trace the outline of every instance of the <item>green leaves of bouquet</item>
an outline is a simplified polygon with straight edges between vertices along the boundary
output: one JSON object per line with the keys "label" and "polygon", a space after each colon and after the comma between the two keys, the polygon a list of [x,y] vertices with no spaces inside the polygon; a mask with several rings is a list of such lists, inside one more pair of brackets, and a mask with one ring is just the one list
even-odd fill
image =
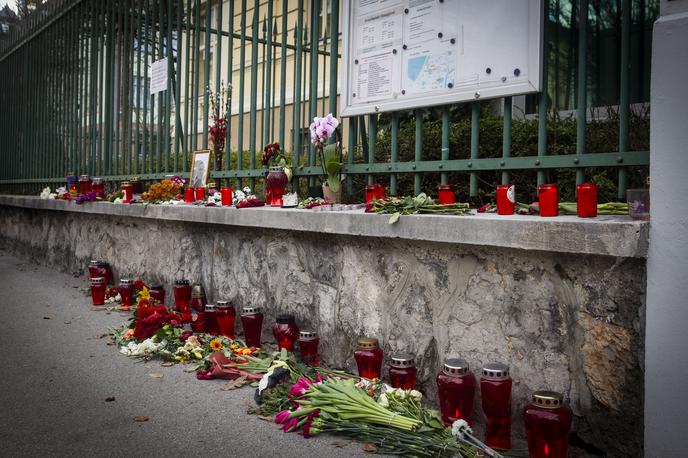
{"label": "green leaves of bouquet", "polygon": [[341,161],[341,152],[337,144],[330,144],[324,147],[322,161],[323,159],[323,167],[327,176],[327,182],[332,192],[338,192],[341,184],[341,175],[340,173],[343,167],[343,163]]}

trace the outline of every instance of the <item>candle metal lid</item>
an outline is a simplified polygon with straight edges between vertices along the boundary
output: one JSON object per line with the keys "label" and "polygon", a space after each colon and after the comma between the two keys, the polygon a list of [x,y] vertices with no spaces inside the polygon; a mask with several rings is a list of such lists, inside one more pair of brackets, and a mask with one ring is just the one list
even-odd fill
{"label": "candle metal lid", "polygon": [[90,176],[86,174],[82,175],[80,175],[80,179],[90,179]]}
{"label": "candle metal lid", "polygon": [[206,312],[213,312],[216,310],[216,306],[213,304],[206,304],[204,308]]}
{"label": "candle metal lid", "polygon": [[294,315],[290,314],[281,314],[276,317],[276,322],[280,324],[293,324],[295,321]]}
{"label": "candle metal lid", "polygon": [[448,375],[455,376],[461,376],[467,374],[469,370],[469,364],[464,359],[456,358],[448,358],[450,359],[445,359],[444,363],[443,372]]}
{"label": "candle metal lid", "polygon": [[300,331],[300,339],[311,339],[316,338],[318,337],[317,332],[308,330],[304,330],[306,331]]}
{"label": "candle metal lid", "polygon": [[217,308],[221,308],[224,309],[228,308],[233,307],[233,305],[230,301],[222,300],[217,300],[216,303]]}
{"label": "candle metal lid", "polygon": [[411,367],[415,366],[414,356],[410,354],[400,353],[401,354],[396,354],[391,357],[391,361],[390,366],[398,368],[404,368]]}
{"label": "candle metal lid", "polygon": [[243,307],[242,312],[244,314],[254,314],[259,313],[261,312],[261,308],[257,306],[249,306],[247,307]]}
{"label": "candle metal lid", "polygon": [[93,265],[97,265],[99,266],[104,265],[108,264],[107,263],[101,260],[91,260],[89,264]]}
{"label": "candle metal lid", "polygon": [[489,363],[484,365],[482,369],[482,378],[489,380],[493,380],[497,381],[501,380],[505,380],[509,378],[509,366],[501,363]]}
{"label": "candle metal lid", "polygon": [[133,280],[129,279],[120,279],[120,284],[125,285],[129,285],[133,284]]}
{"label": "candle metal lid", "polygon": [[532,394],[532,400],[535,405],[543,408],[554,409],[562,407],[563,403],[563,395],[560,393],[552,391],[537,391]]}
{"label": "candle metal lid", "polygon": [[105,278],[103,277],[94,277],[91,279],[91,283],[94,284],[104,284],[105,282]]}
{"label": "candle metal lid", "polygon": [[374,349],[379,348],[379,343],[377,338],[365,337],[357,339],[357,345],[359,349]]}

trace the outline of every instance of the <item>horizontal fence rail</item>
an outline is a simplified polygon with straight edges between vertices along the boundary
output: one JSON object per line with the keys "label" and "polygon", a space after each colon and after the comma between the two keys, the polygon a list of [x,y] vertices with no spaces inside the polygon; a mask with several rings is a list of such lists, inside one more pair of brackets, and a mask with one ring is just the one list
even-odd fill
{"label": "horizontal fence rail", "polygon": [[[174,174],[188,176],[192,151],[212,148],[216,157],[211,178],[236,186],[259,186],[266,172],[260,163],[263,146],[278,140],[290,154],[294,168],[294,188],[304,192],[324,174],[306,128],[313,117],[337,112],[341,37],[340,0],[229,1],[159,0],[52,0],[25,18],[0,41],[0,136],[1,151],[0,188],[3,192],[26,193],[63,184],[68,172],[98,176],[113,184],[134,177],[150,182]],[[383,181],[391,194],[433,192],[438,184],[454,183],[463,193],[462,198],[487,197],[496,183],[521,183],[532,191],[536,184],[557,180],[565,183],[570,171],[572,184],[614,173],[614,194],[622,199],[628,186],[644,181],[650,160],[645,141],[635,139],[646,127],[631,106],[631,46],[636,2],[622,1],[615,11],[619,66],[618,105],[608,110],[614,132],[610,147],[585,147],[597,139],[599,127],[588,98],[590,33],[600,26],[595,6],[584,1],[546,1],[545,22],[560,17],[563,2],[570,6],[571,37],[566,57],[550,44],[560,28],[545,27],[544,92],[537,97],[533,116],[521,116],[514,97],[428,109],[353,117],[343,121],[346,189],[351,199],[361,196],[364,185]],[[573,69],[575,117],[564,119],[552,108],[551,86],[560,79],[559,62],[565,59]],[[151,63],[167,58],[167,85],[164,91],[150,95]],[[216,117],[227,119],[225,144],[214,145],[211,125]],[[226,113],[211,104],[224,89],[229,99]],[[572,135],[562,135],[564,126]]]}

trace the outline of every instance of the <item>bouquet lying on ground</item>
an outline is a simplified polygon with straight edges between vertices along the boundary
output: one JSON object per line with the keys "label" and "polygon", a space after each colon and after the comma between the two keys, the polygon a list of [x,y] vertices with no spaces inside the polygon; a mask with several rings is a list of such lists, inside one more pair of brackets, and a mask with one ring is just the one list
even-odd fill
{"label": "bouquet lying on ground", "polygon": [[394,197],[373,200],[369,205],[367,211],[371,211],[376,213],[391,214],[389,224],[397,223],[402,215],[421,214],[441,214],[460,215],[471,214],[470,205],[466,203],[444,204],[438,204],[430,197],[423,193],[415,197],[408,196],[400,198]]}
{"label": "bouquet lying on ground", "polygon": [[[597,215],[628,215],[628,204],[619,202],[610,202],[597,205]],[[516,202],[516,212],[519,214],[539,214],[539,203],[535,202],[528,204]],[[577,215],[577,202],[558,202],[558,211],[560,215]],[[477,213],[494,213],[498,210],[496,204],[488,203],[479,208]]]}

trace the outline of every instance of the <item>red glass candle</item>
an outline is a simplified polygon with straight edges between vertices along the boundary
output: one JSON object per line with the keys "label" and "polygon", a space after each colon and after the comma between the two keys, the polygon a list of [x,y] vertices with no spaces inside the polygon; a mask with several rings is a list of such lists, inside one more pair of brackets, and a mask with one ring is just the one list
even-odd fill
{"label": "red glass candle", "polygon": [[204,311],[204,323],[203,332],[216,336],[219,335],[219,329],[217,319],[217,313],[216,308],[214,304],[206,304]]}
{"label": "red glass candle", "polygon": [[112,272],[110,266],[106,262],[102,261],[95,260],[91,260],[88,266],[89,280],[98,277],[102,277],[105,279],[106,285],[110,284],[112,280]]}
{"label": "red glass candle", "polygon": [[511,403],[512,381],[509,374],[509,366],[498,363],[491,363],[484,366],[482,370],[482,376],[480,382],[482,402],[482,407],[486,417],[485,444],[492,448],[506,450],[511,447],[510,439],[511,421]]}
{"label": "red glass candle", "polygon": [[150,293],[151,299],[154,299],[158,301],[160,305],[164,305],[165,297],[165,291],[163,286],[161,285],[155,285],[150,287],[149,291]]}
{"label": "red glass candle", "polygon": [[192,320],[191,325],[193,332],[197,333],[201,333],[206,332],[206,328],[205,309],[192,314]]}
{"label": "red glass candle", "polygon": [[417,372],[413,356],[409,354],[398,354],[392,356],[389,372],[390,385],[395,388],[400,388],[408,390],[414,389],[416,385],[416,378]]}
{"label": "red glass candle", "polygon": [[122,182],[121,189],[122,195],[122,199],[123,203],[127,203],[128,204],[132,202],[133,198],[133,188],[130,182]]}
{"label": "red glass candle", "polygon": [[511,184],[503,184],[501,185],[497,185],[496,195],[497,211],[498,215],[513,215],[515,211],[515,186]]}
{"label": "red glass candle", "polygon": [[244,334],[245,344],[249,347],[261,347],[261,335],[262,331],[263,315],[259,307],[245,307],[242,309],[241,320]]}
{"label": "red glass candle", "polygon": [[204,311],[204,308],[207,303],[207,298],[203,286],[199,283],[194,283],[191,290],[191,300],[190,305],[191,309],[197,311],[195,312],[200,312]]}
{"label": "red glass candle", "polygon": [[104,182],[102,178],[94,178],[92,184],[92,191],[95,192],[97,198],[105,198],[106,195],[105,190],[105,186]]}
{"label": "red glass candle", "polygon": [[118,292],[121,298],[121,307],[131,307],[132,303],[134,291],[133,280],[129,279],[121,279],[118,289]]}
{"label": "red glass candle", "polygon": [[234,332],[236,313],[234,306],[227,301],[217,301],[216,306],[216,319],[218,331],[219,334],[231,339],[235,339],[235,330]]}
{"label": "red glass candle", "polygon": [[136,195],[137,194],[142,194],[143,192],[143,184],[139,177],[133,177],[130,181],[130,182],[132,186],[132,193]]}
{"label": "red glass candle", "polygon": [[354,353],[354,357],[356,362],[359,376],[368,379],[379,379],[381,376],[381,371],[383,356],[383,352],[380,348],[377,338],[372,338],[364,337],[357,340],[357,348]]}
{"label": "red glass candle", "polygon": [[107,285],[105,277],[95,277],[90,280],[91,291],[92,297],[92,302],[94,306],[105,305],[105,296]]}
{"label": "red glass candle", "polygon": [[556,184],[543,184],[538,186],[538,195],[540,215],[544,217],[558,216],[558,189]]}
{"label": "red glass candle", "polygon": [[79,182],[78,177],[73,173],[75,172],[69,172],[66,178],[67,182],[67,188],[69,192],[69,194],[73,196],[77,196],[79,192]]}
{"label": "red glass candle", "polygon": [[374,200],[377,199],[377,189],[378,185],[376,184],[370,184],[372,185],[367,185],[365,191],[365,200],[366,204],[370,203]]}
{"label": "red glass candle", "polygon": [[448,184],[438,185],[438,204],[453,204],[456,202],[455,197],[454,187]]}
{"label": "red glass candle", "polygon": [[445,359],[443,371],[438,374],[436,380],[437,384],[441,415],[444,422],[447,426],[451,426],[453,422],[459,419],[463,419],[472,425],[472,418],[473,406],[476,383],[475,376],[470,372],[468,364],[464,359]]}
{"label": "red glass candle", "polygon": [[79,178],[79,185],[81,194],[86,194],[92,191],[92,180],[90,176],[88,175],[81,175]]}
{"label": "red glass candle", "polygon": [[190,312],[191,288],[189,280],[179,279],[174,282],[173,289],[175,304],[176,309],[181,313],[186,313]]}
{"label": "red glass candle", "polygon": [[312,366],[319,366],[318,350],[319,340],[317,333],[313,331],[300,331],[298,343],[302,363]]}
{"label": "red glass candle", "polygon": [[195,193],[194,188],[190,187],[186,187],[185,190],[184,197],[185,195],[184,201],[187,203],[193,203],[195,200]]}
{"label": "red glass candle", "polygon": [[273,326],[273,335],[278,345],[279,350],[283,349],[283,348],[290,352],[293,352],[295,342],[296,342],[299,336],[299,330],[295,322],[294,316],[290,314],[277,315],[276,322]]}
{"label": "red glass candle", "polygon": [[385,188],[383,185],[379,184],[377,184],[376,192],[375,194],[375,198],[378,200],[384,199],[386,196]]}
{"label": "red glass candle", "polygon": [[532,458],[566,458],[568,454],[569,437],[572,419],[571,410],[563,404],[563,397],[560,393],[547,391],[538,391],[533,394],[531,403],[527,405],[524,411],[524,423],[527,438],[529,455]]}
{"label": "red glass candle", "polygon": [[231,206],[233,201],[233,192],[232,188],[226,187],[225,187],[221,189],[221,202],[222,206]]}
{"label": "red glass candle", "polygon": [[597,186],[593,183],[583,183],[577,185],[576,189],[577,195],[577,215],[582,218],[587,217],[597,217]]}
{"label": "red glass candle", "polygon": [[201,201],[205,200],[205,191],[206,191],[204,187],[196,187],[195,190],[195,200],[197,201]]}

